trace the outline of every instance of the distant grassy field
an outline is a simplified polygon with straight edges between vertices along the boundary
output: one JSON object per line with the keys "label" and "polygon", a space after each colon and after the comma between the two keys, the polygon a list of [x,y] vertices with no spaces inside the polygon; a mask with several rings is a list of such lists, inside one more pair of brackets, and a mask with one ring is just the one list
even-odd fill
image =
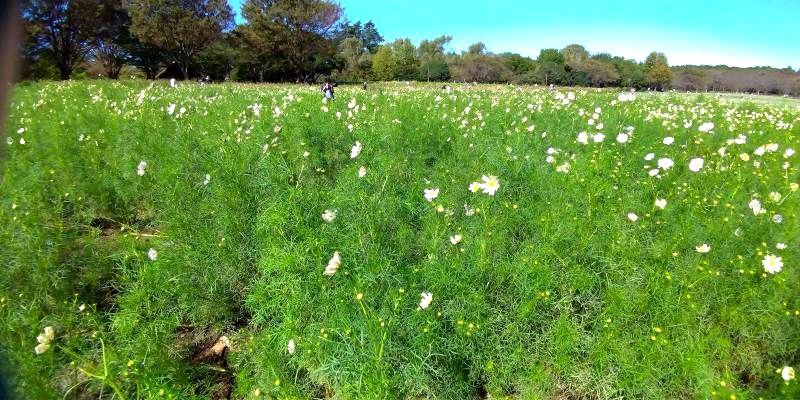
{"label": "distant grassy field", "polygon": [[0,194],[0,319],[0,356],[7,360],[6,375],[19,398],[335,399],[800,399],[794,368],[800,368],[800,212],[798,160],[800,113],[796,107],[761,102],[720,100],[714,96],[628,94],[592,89],[548,91],[501,86],[376,85],[368,91],[344,86],[327,105],[316,87],[242,84],[168,87],[164,82],[29,83],[14,88]]}
{"label": "distant grassy field", "polygon": [[718,92],[711,92],[707,93],[684,93],[682,94],[691,98],[699,96],[713,96],[719,100],[724,104],[729,102],[744,103],[749,102],[777,107],[783,107],[800,109],[800,99],[793,97],[787,97],[775,95],[762,95],[738,93]]}

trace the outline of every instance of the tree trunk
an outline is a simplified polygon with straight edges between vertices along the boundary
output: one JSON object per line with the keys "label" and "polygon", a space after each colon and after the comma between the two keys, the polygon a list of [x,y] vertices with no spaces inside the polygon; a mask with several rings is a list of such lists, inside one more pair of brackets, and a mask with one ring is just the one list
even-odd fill
{"label": "tree trunk", "polygon": [[69,80],[71,75],[71,69],[67,66],[63,65],[59,63],[58,68],[59,68],[60,78],[62,80]]}
{"label": "tree trunk", "polygon": [[180,67],[182,73],[183,79],[183,80],[187,80],[189,79],[188,68],[188,64],[184,63],[183,62],[181,66]]}
{"label": "tree trunk", "polygon": [[114,80],[118,80],[120,75],[121,69],[121,67],[116,67],[116,66],[111,69],[112,70],[107,71],[107,77]]}

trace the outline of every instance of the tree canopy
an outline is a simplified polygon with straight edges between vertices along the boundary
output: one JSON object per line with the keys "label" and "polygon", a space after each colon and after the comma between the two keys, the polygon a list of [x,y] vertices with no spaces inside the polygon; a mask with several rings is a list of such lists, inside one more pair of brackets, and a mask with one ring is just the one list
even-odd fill
{"label": "tree canopy", "polygon": [[87,75],[87,70],[117,80],[125,67],[149,79],[159,77],[159,71],[177,71],[182,79],[208,75],[217,80],[314,82],[324,78],[351,83],[366,80],[401,80],[487,82],[633,88],[659,90],[674,88],[686,90],[738,90],[790,94],[800,94],[800,74],[790,67],[780,69],[765,67],[739,69],[723,66],[671,67],[664,52],[653,51],[642,62],[606,53],[592,53],[581,44],[573,43],[560,48],[544,48],[535,58],[513,53],[495,53],[483,42],[474,43],[459,54],[447,49],[453,38],[447,35],[423,39],[416,44],[405,37],[386,42],[373,21],[349,21],[335,0],[246,0],[240,10],[245,23],[234,25],[234,12],[224,0],[21,0],[24,37],[21,48],[24,59],[23,78],[68,78]]}
{"label": "tree canopy", "polygon": [[232,28],[234,15],[226,0],[127,0],[127,8],[131,17],[131,30],[137,38],[143,42],[160,48],[168,58],[178,65],[185,79],[189,78],[188,71],[195,55],[204,48],[222,37],[223,32]]}

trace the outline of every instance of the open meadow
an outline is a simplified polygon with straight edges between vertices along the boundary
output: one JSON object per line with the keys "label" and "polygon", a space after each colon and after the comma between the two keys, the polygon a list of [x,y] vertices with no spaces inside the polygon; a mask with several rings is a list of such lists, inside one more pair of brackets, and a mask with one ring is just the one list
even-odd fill
{"label": "open meadow", "polygon": [[318,86],[233,84],[209,85],[139,81],[77,81],[19,84],[12,93],[0,187],[0,357],[5,358],[11,388],[20,398],[41,399],[734,399],[800,399],[800,262],[800,108],[794,103],[753,102],[724,96],[634,93],[613,90],[560,88],[554,91],[508,85],[375,84],[368,89],[339,87],[334,101],[323,102]]}

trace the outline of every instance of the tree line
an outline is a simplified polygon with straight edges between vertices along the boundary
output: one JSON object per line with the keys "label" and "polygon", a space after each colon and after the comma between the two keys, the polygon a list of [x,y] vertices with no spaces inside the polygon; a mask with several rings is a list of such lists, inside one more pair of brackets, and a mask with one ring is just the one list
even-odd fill
{"label": "tree line", "polygon": [[607,87],[627,87],[640,89],[731,90],[797,94],[800,90],[794,83],[799,75],[793,70],[767,69],[770,79],[754,77],[754,73],[764,75],[764,69],[746,69],[733,73],[724,73],[722,68],[670,67],[664,53],[654,51],[642,62],[605,53],[591,54],[580,44],[572,44],[560,49],[542,49],[536,59],[514,53],[492,53],[479,41],[460,53],[445,51],[452,37],[446,35],[413,43],[407,38],[386,43],[373,22],[349,22],[338,3],[328,0],[246,0],[241,9],[245,24],[235,25],[233,11],[225,0],[22,0],[21,5],[25,39],[21,47],[23,58],[23,79],[68,79],[74,76],[103,76],[117,80],[125,69],[146,78],[173,77],[188,79],[207,75],[216,80],[264,82],[315,82],[325,78],[347,83],[374,80],[405,80],[532,84]]}

